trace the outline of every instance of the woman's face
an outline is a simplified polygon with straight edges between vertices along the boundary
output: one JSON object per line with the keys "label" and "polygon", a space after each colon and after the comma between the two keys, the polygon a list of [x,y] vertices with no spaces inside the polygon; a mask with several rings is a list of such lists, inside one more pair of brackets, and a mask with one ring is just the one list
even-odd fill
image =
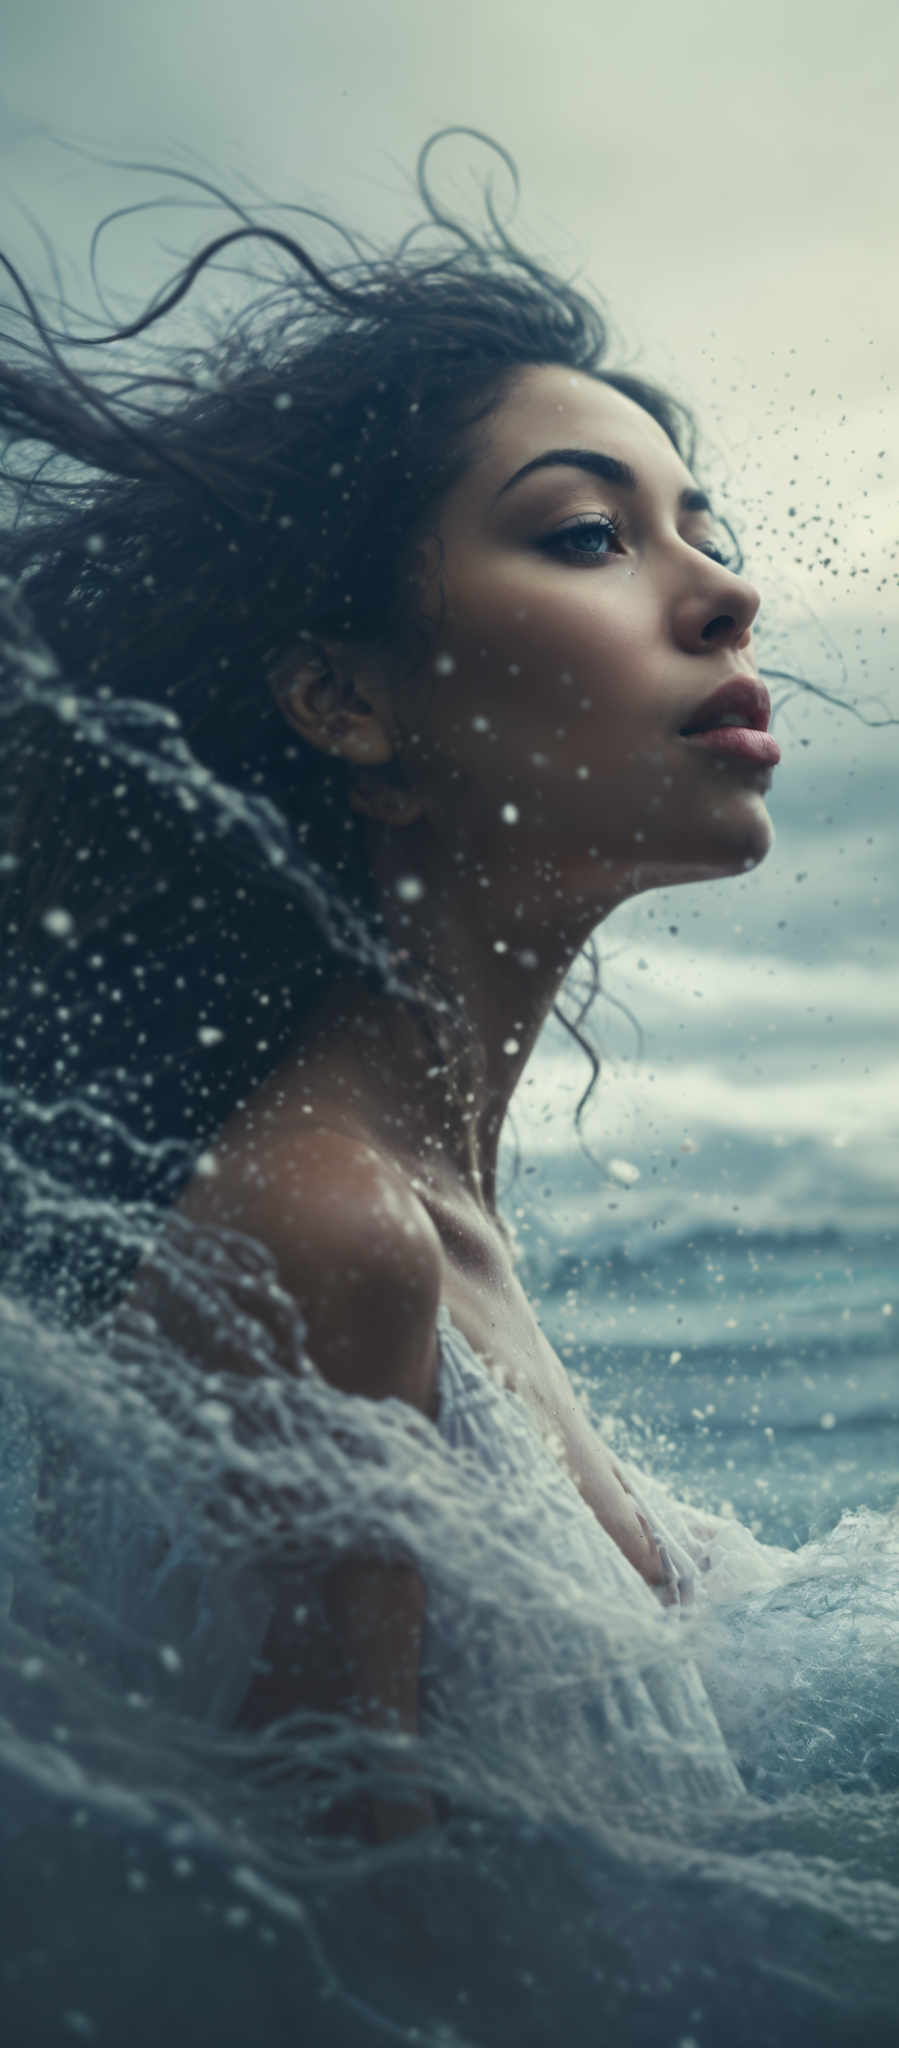
{"label": "woman's face", "polygon": [[[469,470],[444,500],[434,528],[441,550],[426,544],[423,594],[427,615],[440,620],[426,689],[419,683],[398,710],[413,745],[407,759],[432,827],[443,841],[463,846],[470,869],[539,874],[588,900],[619,884],[623,893],[669,882],[737,872],[760,861],[774,836],[763,798],[772,772],[683,739],[681,730],[709,694],[735,675],[755,675],[750,629],[760,601],[752,585],[712,557],[727,542],[708,510],[695,509],[696,484],[660,426],[634,402],[587,376],[549,365],[525,370],[483,426]],[[633,486],[560,460],[517,474],[553,449],[610,457],[636,474]]]}

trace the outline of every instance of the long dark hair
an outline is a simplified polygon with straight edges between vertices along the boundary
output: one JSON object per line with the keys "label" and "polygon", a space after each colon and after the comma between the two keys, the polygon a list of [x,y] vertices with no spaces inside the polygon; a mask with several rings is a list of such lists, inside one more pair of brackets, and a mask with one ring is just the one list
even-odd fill
{"label": "long dark hair", "polygon": [[[0,1107],[17,1116],[15,1146],[72,1178],[71,1099],[79,1092],[102,1123],[75,1145],[79,1189],[170,1200],[223,1120],[302,1037],[303,1020],[336,964],[415,1003],[451,1069],[453,1020],[412,962],[399,980],[375,912],[361,822],[348,804],[349,771],[290,733],[267,680],[288,647],[346,636],[373,646],[407,642],[413,665],[433,644],[414,610],[411,549],[468,459],[469,437],[523,365],[561,364],[606,381],[647,409],[692,468],[696,435],[688,409],[642,378],[606,367],[609,326],[597,302],[516,246],[486,189],[487,228],[480,237],[440,208],[429,185],[428,156],[446,129],[424,146],[416,170],[424,218],[388,253],[345,235],[348,252],[327,267],[288,233],[247,216],[203,247],[137,320],[102,334],[54,328],[8,261],[26,317],[0,368],[0,414],[7,437],[1,477],[16,506],[0,544],[3,632],[1,808],[7,817],[0,899],[4,960]],[[135,373],[127,349],[172,311],[206,267],[250,243],[278,268],[202,347],[172,347]],[[119,349],[123,363],[111,373],[78,368],[78,347]],[[598,1070],[579,1013],[556,1007]],[[421,252],[419,236],[437,231],[438,251]],[[23,1091],[38,1122],[23,1131]]]}

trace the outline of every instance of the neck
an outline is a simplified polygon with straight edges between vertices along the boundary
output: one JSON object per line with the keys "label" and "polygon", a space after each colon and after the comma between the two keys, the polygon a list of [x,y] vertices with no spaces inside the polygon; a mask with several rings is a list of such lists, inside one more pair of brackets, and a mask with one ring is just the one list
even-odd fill
{"label": "neck", "polygon": [[[316,1017],[303,1055],[309,1085],[321,1072],[331,1086],[431,1181],[450,1178],[467,1192],[487,1215],[494,1216],[499,1142],[511,1098],[571,964],[598,923],[632,888],[610,871],[600,904],[595,863],[581,879],[547,871],[536,876],[503,868],[484,885],[455,858],[446,862],[428,831],[406,830],[374,834],[371,854],[383,918],[398,977],[416,986],[416,969],[424,966],[431,984],[451,1002],[451,1017],[438,1018],[390,992],[363,992],[355,979],[333,984]],[[422,886],[417,897],[397,886],[411,876]]]}

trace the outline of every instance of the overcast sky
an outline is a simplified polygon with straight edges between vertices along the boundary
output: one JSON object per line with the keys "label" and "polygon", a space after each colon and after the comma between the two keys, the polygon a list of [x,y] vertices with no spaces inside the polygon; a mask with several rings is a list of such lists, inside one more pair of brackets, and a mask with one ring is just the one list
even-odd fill
{"label": "overcast sky", "polygon": [[[416,214],[409,184],[418,148],[432,129],[458,122],[488,130],[513,153],[523,182],[516,231],[538,254],[595,284],[614,320],[617,356],[669,384],[696,407],[704,433],[703,479],[741,527],[749,572],[763,593],[758,656],[854,701],[870,719],[899,715],[897,544],[897,243],[899,159],[895,141],[899,16],[894,0],[754,0],[631,0],[626,10],[597,7],[596,0],[327,0],[4,0],[0,241],[36,284],[50,285],[46,254],[28,214],[51,236],[71,298],[86,306],[89,233],[107,210],[184,189],[59,147],[197,170],[247,195],[317,205],[380,236],[402,231]],[[609,1059],[589,1137],[600,1158],[624,1162],[623,1199],[647,1214],[689,1179],[697,1199],[723,1173],[752,1218],[887,1215],[895,1208],[899,1097],[897,911],[899,907],[898,728],[868,725],[801,695],[774,722],[784,752],[769,802],[779,837],[763,868],[738,882],[652,895],[620,911],[601,933],[607,987],[639,1014],[646,1038],[639,1064],[632,1029],[607,1005],[597,1010]],[[102,282],[113,295],[144,294],[219,224],[215,215],[171,210],[115,224],[103,244]],[[518,1124],[526,1145],[564,1149],[582,1072],[548,1044],[533,1062]],[[432,161],[442,195],[475,214],[486,153],[461,140]]]}

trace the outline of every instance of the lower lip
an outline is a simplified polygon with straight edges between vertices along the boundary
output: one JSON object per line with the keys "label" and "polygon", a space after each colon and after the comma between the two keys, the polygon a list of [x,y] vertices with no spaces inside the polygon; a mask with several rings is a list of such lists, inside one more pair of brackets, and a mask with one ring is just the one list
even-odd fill
{"label": "lower lip", "polygon": [[691,745],[748,761],[757,766],[773,767],[781,759],[779,746],[770,734],[759,730],[727,726],[682,736]]}

